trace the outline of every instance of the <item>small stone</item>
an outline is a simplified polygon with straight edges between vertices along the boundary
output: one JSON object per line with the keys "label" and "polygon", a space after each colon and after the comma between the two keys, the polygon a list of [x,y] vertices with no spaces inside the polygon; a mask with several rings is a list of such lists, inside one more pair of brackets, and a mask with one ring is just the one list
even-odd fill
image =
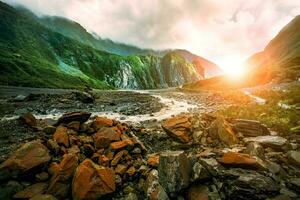
{"label": "small stone", "polygon": [[114,141],[118,141],[120,140],[120,136],[116,131],[111,128],[101,127],[96,134],[93,135],[94,139],[96,148],[100,149],[103,148],[107,148],[110,144],[110,143]]}
{"label": "small stone", "polygon": [[55,133],[56,129],[56,127],[49,125],[50,126],[45,126],[47,127],[43,128],[43,132],[47,134],[47,135],[51,135]]}
{"label": "small stone", "polygon": [[37,180],[42,182],[48,180],[49,176],[50,175],[46,172],[42,172],[38,174],[36,174],[36,178]]}
{"label": "small stone", "polygon": [[114,156],[114,158],[111,162],[111,166],[116,166],[123,156],[127,155],[128,153],[128,151],[127,150],[123,150],[119,152]]}
{"label": "small stone", "polygon": [[19,119],[25,124],[31,126],[37,126],[37,121],[33,114],[29,112],[30,113],[26,113],[22,115],[21,115]]}
{"label": "small stone", "polygon": [[193,165],[192,169],[191,180],[193,182],[199,181],[203,181],[207,180],[211,178],[209,172],[198,162],[197,162]]}
{"label": "small stone", "polygon": [[264,148],[259,144],[255,142],[250,142],[252,143],[249,143],[247,147],[246,152],[247,153],[252,156],[255,156],[261,159],[265,159],[264,150]]}
{"label": "small stone", "polygon": [[118,174],[123,175],[127,170],[127,166],[126,165],[118,164],[115,169],[115,173]]}
{"label": "small stone", "polygon": [[151,154],[153,155],[149,155],[147,162],[148,165],[154,167],[158,167],[159,161],[159,155],[157,154]]}
{"label": "small stone", "polygon": [[130,176],[134,176],[136,172],[136,170],[134,166],[132,166],[126,171],[126,175],[127,174]]}
{"label": "small stone", "polygon": [[116,150],[124,148],[128,146],[133,146],[134,144],[132,140],[131,139],[127,139],[127,140],[120,141],[111,143],[110,145],[111,149]]}
{"label": "small stone", "polygon": [[292,150],[293,151],[290,151],[287,153],[289,161],[294,164],[300,166],[300,151],[296,151]]}
{"label": "small stone", "polygon": [[169,200],[168,196],[164,189],[160,184],[158,180],[158,171],[156,170],[152,170],[148,175],[148,176],[144,185],[144,192],[148,198],[148,199],[155,200]]}
{"label": "small stone", "polygon": [[55,197],[49,194],[38,194],[40,195],[35,195],[35,196],[29,199],[30,200],[57,200]]}
{"label": "small stone", "polygon": [[110,119],[103,117],[97,116],[95,120],[92,124],[93,129],[97,131],[98,130],[103,127],[112,127],[114,123],[115,122],[111,119]]}
{"label": "small stone", "polygon": [[77,121],[73,121],[69,123],[68,122],[67,127],[76,131],[78,131],[80,129],[81,123],[82,122]]}

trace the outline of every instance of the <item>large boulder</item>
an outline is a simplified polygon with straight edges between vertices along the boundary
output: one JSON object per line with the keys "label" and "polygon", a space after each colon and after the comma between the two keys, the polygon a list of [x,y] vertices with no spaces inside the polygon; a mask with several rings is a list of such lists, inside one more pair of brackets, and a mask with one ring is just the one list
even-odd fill
{"label": "large boulder", "polygon": [[235,119],[233,123],[233,127],[236,132],[240,132],[241,133],[245,136],[249,137],[253,137],[265,135],[269,135],[270,133],[267,127],[259,122],[259,121],[254,120],[240,119]]}
{"label": "large boulder", "polygon": [[115,175],[113,169],[103,167],[93,163],[90,159],[86,159],[79,165],[76,171],[73,179],[72,188],[72,195],[74,200],[87,199],[96,199],[107,194],[113,193],[116,187],[115,184]]}
{"label": "large boulder", "polygon": [[191,173],[191,164],[185,153],[182,151],[168,151],[160,154],[158,169],[159,182],[163,187],[167,193],[176,192],[178,192],[184,188],[187,188],[189,185],[189,181]]}
{"label": "large boulder", "polygon": [[275,149],[281,150],[285,150],[290,148],[290,146],[287,139],[284,138],[280,136],[275,136],[267,135],[265,136],[260,136],[256,137],[244,138],[244,142],[246,143],[255,142],[260,144],[265,147],[269,147]]}
{"label": "large boulder", "polygon": [[6,179],[7,178],[13,175],[23,174],[27,172],[32,169],[42,165],[45,164],[50,161],[51,157],[50,157],[48,149],[38,140],[36,140],[24,144],[17,150],[12,154],[12,156],[5,161],[0,165],[0,180]]}
{"label": "large boulder", "polygon": [[92,124],[93,129],[96,131],[103,127],[112,127],[114,124],[114,120],[103,117],[97,116],[95,120]]}
{"label": "large boulder", "polygon": [[77,122],[83,123],[85,122],[90,118],[91,114],[92,113],[84,112],[73,112],[69,113],[66,113],[61,116],[58,120],[57,124],[63,123],[67,124],[74,121],[79,121]]}
{"label": "large boulder", "polygon": [[180,115],[182,116],[178,116],[168,119],[162,123],[162,127],[166,132],[168,134],[172,137],[183,143],[187,143],[191,141],[190,133],[191,127],[190,117],[189,117],[185,115]]}
{"label": "large boulder", "polygon": [[260,174],[255,171],[235,168],[236,169],[225,170],[220,178],[223,180],[223,185],[222,189],[226,196],[226,199],[235,200],[242,200],[251,199],[264,200],[270,196],[274,196],[279,193],[280,188],[276,182],[271,178]]}

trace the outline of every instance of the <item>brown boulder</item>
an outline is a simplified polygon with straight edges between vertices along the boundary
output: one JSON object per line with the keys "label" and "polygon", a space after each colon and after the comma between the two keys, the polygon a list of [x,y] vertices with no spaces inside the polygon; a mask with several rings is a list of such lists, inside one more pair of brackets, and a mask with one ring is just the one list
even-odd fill
{"label": "brown boulder", "polygon": [[26,199],[31,198],[39,194],[43,194],[46,190],[48,185],[47,183],[38,183],[34,184],[15,194],[13,197],[17,199]]}
{"label": "brown boulder", "polygon": [[30,113],[26,113],[20,116],[19,118],[23,123],[28,125],[31,126],[35,126],[37,125],[37,121],[33,114],[29,112]]}
{"label": "brown boulder", "polygon": [[66,146],[64,147],[69,147],[69,137],[67,132],[68,130],[67,128],[63,126],[58,126],[53,136],[54,140],[59,144]]}
{"label": "brown boulder", "polygon": [[12,171],[19,173],[24,173],[34,168],[44,164],[51,160],[48,150],[40,141],[36,140],[23,144],[19,149],[14,152],[10,158],[3,162],[0,166],[0,173],[2,177],[0,179],[4,178],[4,176],[3,172]]}
{"label": "brown boulder", "polygon": [[84,112],[70,112],[72,113],[67,113],[62,115],[58,120],[57,124],[65,123],[65,124],[69,123],[73,121],[80,121],[78,122],[83,123],[85,122],[90,118],[91,114],[92,113]]}
{"label": "brown boulder", "polygon": [[94,139],[96,148],[100,149],[103,148],[107,148],[113,140],[114,141],[119,141],[120,139],[120,134],[111,128],[101,127],[95,135],[94,133]]}
{"label": "brown boulder", "polygon": [[265,168],[265,167],[261,161],[261,160],[258,159],[250,156],[251,155],[239,153],[233,152],[228,152],[230,153],[225,153],[218,161],[222,164],[226,166],[235,167],[237,167],[249,169],[260,169]]}
{"label": "brown boulder", "polygon": [[92,124],[92,126],[96,131],[102,127],[112,127],[114,125],[114,121],[111,119],[110,119],[103,117],[97,116],[95,120]]}
{"label": "brown boulder", "polygon": [[168,119],[162,123],[162,127],[166,132],[168,134],[172,137],[176,139],[181,142],[186,143],[190,142],[191,140],[190,134],[191,126],[190,118],[189,117],[185,115],[180,115],[182,116],[178,116]]}
{"label": "brown boulder", "polygon": [[263,135],[269,135],[270,133],[267,127],[259,122],[259,121],[254,120],[240,119],[235,119],[233,122],[233,127],[236,131],[241,133],[245,136],[249,137],[253,137]]}
{"label": "brown boulder", "polygon": [[68,181],[72,178],[77,166],[78,166],[78,157],[74,154],[65,154],[63,159],[58,166],[58,167],[55,171],[50,181],[50,184],[48,189],[48,193],[52,194],[55,196],[59,198],[64,197],[68,194],[69,187],[67,185]]}
{"label": "brown boulder", "polygon": [[37,195],[33,196],[35,197],[30,198],[30,200],[57,200],[55,197],[49,194],[41,194]]}
{"label": "brown boulder", "polygon": [[108,168],[102,167],[94,163],[90,159],[86,159],[79,165],[74,176],[72,186],[72,195],[74,200],[87,199],[95,199],[99,198],[104,195],[115,192],[115,175],[113,170]]}

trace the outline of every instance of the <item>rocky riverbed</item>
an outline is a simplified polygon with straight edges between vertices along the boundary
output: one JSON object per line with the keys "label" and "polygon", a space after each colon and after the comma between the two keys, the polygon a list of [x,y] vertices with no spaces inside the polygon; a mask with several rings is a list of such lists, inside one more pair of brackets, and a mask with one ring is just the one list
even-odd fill
{"label": "rocky riverbed", "polygon": [[12,92],[8,87],[1,95],[1,104],[0,141],[1,145],[0,152],[1,159],[0,170],[0,199],[124,199],[128,200],[143,199],[214,199],[300,199],[300,138],[298,133],[283,135],[272,130],[264,124],[256,120],[227,118],[215,114],[215,111],[226,108],[233,103],[225,97],[213,92],[193,93],[184,93],[175,89],[155,91],[88,91],[84,92],[65,90],[57,92],[53,91],[29,89],[27,93]]}

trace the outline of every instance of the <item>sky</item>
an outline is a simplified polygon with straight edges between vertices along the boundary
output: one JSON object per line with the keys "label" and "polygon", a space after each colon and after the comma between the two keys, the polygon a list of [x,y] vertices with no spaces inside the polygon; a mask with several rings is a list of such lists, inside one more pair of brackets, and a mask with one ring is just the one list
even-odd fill
{"label": "sky", "polygon": [[234,69],[242,63],[255,52],[262,51],[267,44],[280,30],[285,25],[300,13],[300,0],[49,0],[4,0],[4,2],[12,4],[21,4],[40,15],[53,15],[62,16],[78,22],[90,32],[95,32],[101,37],[145,48],[160,49],[179,48],[186,49],[210,60],[216,63],[221,67]]}

